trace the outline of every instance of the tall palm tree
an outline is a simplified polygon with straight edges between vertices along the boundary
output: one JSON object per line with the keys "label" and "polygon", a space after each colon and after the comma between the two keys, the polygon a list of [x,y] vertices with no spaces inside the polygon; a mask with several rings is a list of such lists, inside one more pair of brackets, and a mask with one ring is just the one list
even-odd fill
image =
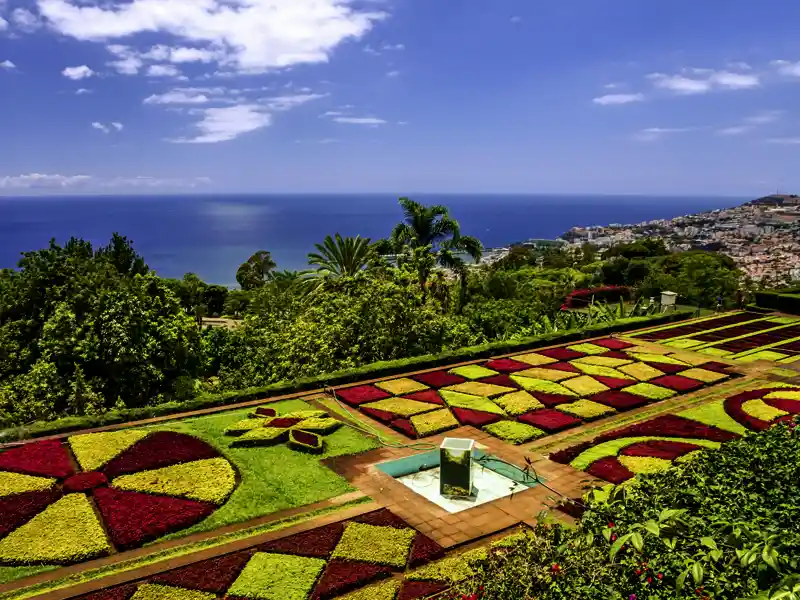
{"label": "tall palm tree", "polygon": [[404,216],[404,221],[396,226],[392,233],[391,238],[398,248],[403,246],[418,247],[431,245],[436,252],[439,243],[452,237],[457,237],[461,234],[458,222],[450,216],[448,208],[442,205],[425,206],[408,198],[400,198],[399,203],[403,210]]}
{"label": "tall palm tree", "polygon": [[470,256],[475,263],[479,262],[482,256],[483,246],[479,240],[471,236],[459,236],[446,241],[442,243],[438,254],[437,261],[440,265],[454,272],[458,278],[459,284],[459,301],[458,310],[461,311],[466,303],[467,293],[467,265],[462,257],[465,253]]}
{"label": "tall palm tree", "polygon": [[314,244],[318,252],[308,254],[309,265],[318,267],[312,273],[318,277],[330,277],[337,278],[357,275],[368,266],[372,253],[369,238],[353,237],[343,238],[338,232],[333,239],[329,234],[321,244]]}

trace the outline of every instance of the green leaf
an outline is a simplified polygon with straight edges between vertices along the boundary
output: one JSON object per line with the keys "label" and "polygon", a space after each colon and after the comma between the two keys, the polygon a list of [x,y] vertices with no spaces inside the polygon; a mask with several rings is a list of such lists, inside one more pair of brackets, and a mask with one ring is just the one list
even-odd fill
{"label": "green leaf", "polygon": [[692,567],[691,570],[692,577],[696,585],[702,584],[704,576],[704,569],[701,563],[695,562]]}
{"label": "green leaf", "polygon": [[676,580],[676,590],[680,593],[685,585],[685,581],[689,573],[689,569],[681,573]]}
{"label": "green leaf", "polygon": [[631,542],[635,549],[640,552],[642,551],[644,545],[644,541],[642,536],[639,532],[631,533]]}
{"label": "green leaf", "polygon": [[779,571],[779,567],[777,563],[778,554],[776,550],[767,544],[762,551],[762,560],[775,571]]}
{"label": "green leaf", "polygon": [[651,520],[644,523],[644,528],[650,533],[655,536],[659,536],[661,530],[659,525],[655,521]]}
{"label": "green leaf", "polygon": [[610,550],[610,559],[614,559],[619,552],[623,545],[631,538],[633,534],[626,534],[615,541]]}
{"label": "green leaf", "polygon": [[703,537],[700,541],[702,545],[710,549],[714,550],[718,549],[718,547],[714,539],[709,537]]}

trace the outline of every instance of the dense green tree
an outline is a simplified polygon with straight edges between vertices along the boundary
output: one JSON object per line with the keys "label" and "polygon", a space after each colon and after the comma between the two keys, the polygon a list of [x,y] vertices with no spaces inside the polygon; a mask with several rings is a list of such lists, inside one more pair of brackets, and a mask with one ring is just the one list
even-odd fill
{"label": "dense green tree", "polygon": [[368,265],[372,252],[370,245],[370,239],[358,237],[342,237],[338,232],[335,237],[327,236],[322,244],[315,244],[317,251],[308,255],[308,264],[317,268],[311,274],[321,277],[352,277],[362,272]]}
{"label": "dense green tree", "polygon": [[264,283],[270,279],[272,273],[277,266],[275,262],[268,251],[261,250],[252,255],[248,260],[239,267],[236,274],[236,279],[242,289],[246,291],[256,289],[264,285]]}
{"label": "dense green tree", "polygon": [[609,259],[615,257],[622,257],[628,259],[634,259],[649,258],[668,255],[669,252],[663,239],[659,237],[649,237],[636,240],[632,242],[613,245],[604,253],[604,258]]}

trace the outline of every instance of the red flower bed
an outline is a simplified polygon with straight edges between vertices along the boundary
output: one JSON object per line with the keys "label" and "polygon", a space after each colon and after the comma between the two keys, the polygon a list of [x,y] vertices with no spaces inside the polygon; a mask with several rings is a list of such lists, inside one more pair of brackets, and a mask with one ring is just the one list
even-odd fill
{"label": "red flower bed", "polygon": [[402,397],[410,399],[439,405],[443,405],[445,404],[443,400],[439,394],[434,390],[424,390],[424,391],[408,394]]}
{"label": "red flower bed", "polygon": [[197,523],[208,516],[217,508],[216,504],[163,496],[155,496],[143,493],[122,491],[111,488],[98,488],[94,493],[94,497],[113,542],[120,550],[128,549]]}
{"label": "red flower bed", "polygon": [[773,423],[759,419],[747,413],[742,409],[742,405],[749,400],[762,397],[764,394],[764,390],[755,390],[755,392],[760,392],[760,395],[753,397],[751,392],[745,392],[725,399],[724,404],[726,413],[736,421],[751,430],[756,431],[763,431],[769,428]]}
{"label": "red flower bed", "polygon": [[500,374],[493,376],[483,378],[479,380],[481,383],[485,383],[502,386],[509,387],[513,389],[519,389],[519,385],[512,379],[508,375],[504,374]]}
{"label": "red flower bed", "polygon": [[251,557],[251,552],[243,551],[203,561],[158,575],[151,579],[153,583],[173,586],[218,594],[223,594],[237,578]]}
{"label": "red flower bed", "polygon": [[542,350],[537,350],[536,353],[541,355],[561,361],[567,361],[586,356],[586,354],[563,347],[558,347]]}
{"label": "red flower bed", "polygon": [[536,411],[519,416],[518,420],[543,430],[549,433],[556,432],[581,424],[581,420],[554,409],[541,409]]}
{"label": "red flower bed", "polygon": [[628,387],[635,384],[635,382],[627,379],[618,378],[614,377],[602,376],[597,375],[592,377],[599,382],[605,385],[613,390],[617,390],[626,387]]}
{"label": "red flower bed", "polygon": [[444,548],[432,539],[423,534],[418,533],[414,541],[409,557],[408,563],[410,567],[414,567],[428,563],[441,557],[445,554]]}
{"label": "red flower bed", "polygon": [[255,550],[261,552],[270,552],[288,554],[306,557],[319,558],[326,558],[331,554],[341,538],[344,528],[344,523],[338,522],[324,526],[259,545]]}
{"label": "red flower bed", "polygon": [[578,368],[571,364],[567,362],[558,362],[541,367],[543,368],[573,373],[583,373]]}
{"label": "red flower bed", "polygon": [[24,524],[51,504],[57,501],[62,495],[58,490],[47,490],[49,491],[28,492],[0,498],[0,538]]}
{"label": "red flower bed", "polygon": [[634,444],[622,450],[621,454],[628,456],[648,457],[657,458],[668,460],[673,460],[690,452],[702,449],[701,447],[690,443],[661,440],[648,440],[650,441],[641,442]]}
{"label": "red flower bed", "polygon": [[396,600],[415,600],[437,594],[447,589],[448,586],[439,583],[423,581],[405,581]]}
{"label": "red flower bed", "polygon": [[679,365],[660,362],[648,361],[644,363],[666,374],[675,374],[686,370],[690,368],[689,366]]}
{"label": "red flower bed", "polygon": [[[621,350],[629,348],[634,347],[634,344],[622,340],[611,338],[606,339],[591,341],[592,344],[610,349],[611,350]],[[623,354],[622,357],[626,357],[628,356]]]}
{"label": "red flower bed", "polygon": [[497,422],[502,418],[500,415],[474,410],[455,407],[451,407],[450,409],[458,421],[462,425],[480,428],[486,425]]}
{"label": "red flower bed", "polygon": [[402,519],[387,509],[380,509],[375,511],[361,515],[352,519],[353,522],[377,526],[386,526],[401,529],[409,528],[409,525]]}
{"label": "red flower bed", "polygon": [[637,395],[622,391],[611,390],[591,396],[590,400],[609,406],[618,410],[628,410],[642,406],[648,403],[648,399]]}
{"label": "red flower bed", "polygon": [[678,416],[669,414],[661,416],[617,430],[606,433],[593,440],[593,444],[628,437],[651,436],[668,437],[695,438],[721,442],[729,441],[740,437],[734,433]]}
{"label": "red flower bed", "polygon": [[129,473],[154,469],[186,462],[217,457],[219,453],[211,446],[202,440],[189,435],[172,432],[156,432],[149,435],[115,458],[101,469],[110,479]]}
{"label": "red flower bed", "polygon": [[275,417],[277,414],[276,410],[271,408],[266,407],[262,407],[255,410],[256,414],[266,417]]}
{"label": "red flower bed", "polygon": [[465,378],[443,371],[435,371],[412,376],[414,379],[431,387],[438,388],[454,385],[465,382]]}
{"label": "red flower bed", "polygon": [[83,595],[76,598],[73,600],[127,600],[133,596],[138,586],[135,584],[128,584]]}
{"label": "red flower bed", "polygon": [[363,586],[373,581],[390,576],[392,572],[391,568],[383,566],[350,561],[332,560],[327,566],[311,596],[311,600],[327,600]]}
{"label": "red flower bed", "polygon": [[371,385],[363,385],[343,389],[335,390],[336,396],[351,406],[357,406],[366,403],[384,399],[391,397],[391,394]]}
{"label": "red flower bed", "polygon": [[746,321],[751,320],[760,316],[753,313],[738,313],[740,314],[729,315],[712,319],[698,323],[691,323],[682,326],[656,331],[640,337],[641,339],[655,341],[693,334]]}
{"label": "red flower bed", "polygon": [[634,474],[623,465],[620,462],[616,457],[605,457],[594,462],[586,471],[591,475],[615,484],[619,484],[635,476]]}
{"label": "red flower bed", "polygon": [[699,381],[678,375],[666,375],[650,381],[649,383],[657,385],[679,392],[686,392],[703,387],[704,383]]}
{"label": "red flower bed", "polygon": [[64,478],[72,475],[74,471],[70,463],[69,455],[59,440],[48,440],[29,443],[7,450],[0,455],[0,471],[8,471],[38,476]]}
{"label": "red flower bed", "polygon": [[365,414],[373,418],[386,424],[390,424],[393,420],[397,419],[397,415],[383,410],[365,407],[361,407],[360,410]]}
{"label": "red flower bed", "polygon": [[532,365],[508,358],[489,360],[484,366],[487,368],[497,371],[506,372],[512,372],[529,369]]}
{"label": "red flower bed", "polygon": [[418,437],[416,432],[413,427],[409,419],[396,419],[388,424],[391,428],[396,430],[410,438],[415,439]]}
{"label": "red flower bed", "polygon": [[282,428],[287,428],[292,427],[303,420],[299,418],[276,418],[271,420],[266,425],[267,427]]}
{"label": "red flower bed", "polygon": [[529,392],[543,404],[548,407],[553,407],[562,404],[576,401],[576,397],[533,391]]}
{"label": "red flower bed", "polygon": [[793,414],[800,414],[800,401],[791,399],[774,398],[770,399],[764,399],[764,402],[773,407]]}
{"label": "red flower bed", "polygon": [[623,352],[616,350],[610,350],[599,355],[600,356],[609,358],[613,358],[630,361],[632,360],[630,356]]}
{"label": "red flower bed", "polygon": [[595,445],[595,441],[587,441],[567,448],[549,455],[549,459],[560,464],[568,465],[569,464],[582,453]]}
{"label": "red flower bed", "polygon": [[99,472],[87,472],[74,475],[64,481],[63,488],[65,492],[86,492],[96,488],[108,484],[108,479],[104,474]]}
{"label": "red flower bed", "polygon": [[711,371],[728,374],[730,367],[731,369],[731,365],[715,361],[711,361],[700,365],[696,368],[699,368]]}
{"label": "red flower bed", "polygon": [[596,302],[618,302],[620,298],[627,299],[630,297],[630,288],[623,286],[605,286],[596,288],[575,290],[568,294],[564,302],[563,308],[579,308],[584,307],[591,303],[592,299]]}

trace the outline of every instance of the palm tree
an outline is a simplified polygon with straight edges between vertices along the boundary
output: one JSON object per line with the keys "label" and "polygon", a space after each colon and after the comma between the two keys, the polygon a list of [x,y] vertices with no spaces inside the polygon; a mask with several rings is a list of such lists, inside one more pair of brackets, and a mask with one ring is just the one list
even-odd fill
{"label": "palm tree", "polygon": [[471,236],[459,236],[443,242],[440,248],[437,259],[439,264],[455,273],[459,282],[459,302],[458,309],[460,313],[466,303],[467,295],[467,265],[461,256],[465,254],[469,255],[476,263],[480,261],[482,255],[483,247],[482,242]]}
{"label": "palm tree", "polygon": [[265,282],[271,278],[272,272],[277,266],[271,255],[268,251],[261,250],[257,252],[248,259],[248,261],[242,264],[237,271],[236,276],[237,281],[243,290],[252,290],[263,286]]}
{"label": "palm tree", "polygon": [[308,254],[308,264],[318,268],[310,273],[318,277],[331,277],[336,278],[354,276],[359,274],[368,266],[372,253],[370,246],[370,239],[357,236],[343,238],[338,232],[333,239],[329,234],[321,244],[314,244],[318,252]]}

